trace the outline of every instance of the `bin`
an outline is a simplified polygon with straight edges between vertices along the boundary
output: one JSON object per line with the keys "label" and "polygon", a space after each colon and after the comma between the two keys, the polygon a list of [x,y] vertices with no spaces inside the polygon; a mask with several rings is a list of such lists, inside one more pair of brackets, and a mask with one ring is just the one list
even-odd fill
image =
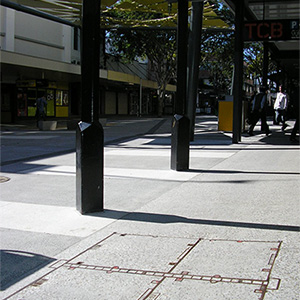
{"label": "bin", "polygon": [[[233,101],[221,100],[223,101],[219,101],[218,127],[218,130],[222,131],[231,132],[233,131]],[[247,131],[249,127],[249,126],[246,121],[248,117],[248,107],[249,103],[246,101],[242,101],[242,122],[241,126],[242,132]]]}
{"label": "bin", "polygon": [[218,130],[232,132],[233,122],[233,101],[219,101],[218,118]]}

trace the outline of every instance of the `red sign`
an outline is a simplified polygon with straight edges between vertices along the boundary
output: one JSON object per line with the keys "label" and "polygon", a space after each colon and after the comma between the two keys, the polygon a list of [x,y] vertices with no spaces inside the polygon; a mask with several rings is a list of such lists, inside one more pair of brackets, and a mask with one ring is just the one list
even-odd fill
{"label": "red sign", "polygon": [[299,40],[299,19],[297,20],[264,20],[248,22],[244,23],[244,41],[252,41],[275,40]]}

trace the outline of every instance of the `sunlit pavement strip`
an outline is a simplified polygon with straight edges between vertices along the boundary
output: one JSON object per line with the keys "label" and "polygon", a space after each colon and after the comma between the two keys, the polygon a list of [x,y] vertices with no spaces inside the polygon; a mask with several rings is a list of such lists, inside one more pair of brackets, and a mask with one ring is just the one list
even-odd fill
{"label": "sunlit pavement strip", "polygon": [[38,140],[42,140],[55,138],[58,136],[50,135],[39,135],[41,136],[33,135],[27,135],[29,136],[21,135],[15,135],[9,136],[11,135],[1,135],[1,139],[19,140],[33,140],[31,139]]}
{"label": "sunlit pavement strip", "polygon": [[[164,180],[169,181],[167,180],[185,181],[189,180],[198,174],[187,172],[178,172],[171,170],[149,170],[145,169],[111,168],[104,168],[104,176],[107,177],[136,178],[143,179]],[[76,168],[73,166],[47,166],[46,169],[44,165],[40,167],[36,167],[22,172],[25,174],[37,175],[64,176],[76,176]]]}
{"label": "sunlit pavement strip", "polygon": [[76,167],[74,166],[56,166],[46,165],[48,166],[43,165],[30,169],[30,164],[26,164],[28,165],[28,169],[24,170],[26,171],[21,171],[20,174],[42,175],[46,175],[65,176],[76,176]]}
{"label": "sunlit pavement strip", "polygon": [[134,169],[105,168],[105,176],[108,177],[123,177],[123,178],[127,177],[145,179],[162,180],[169,181],[167,180],[185,181],[189,180],[197,175],[197,174],[189,172],[178,172],[171,170],[156,170]]}
{"label": "sunlit pavement strip", "polygon": [[[144,150],[139,150],[129,149],[131,150],[123,149],[120,149],[116,150],[107,151],[104,155],[132,156],[146,156],[144,157],[154,156],[169,157],[170,155],[170,150],[162,150],[164,151],[156,150],[149,150],[149,151],[142,149]],[[201,148],[201,152],[199,149],[198,151],[194,150],[190,151],[190,157],[197,158],[228,158],[234,154],[236,153],[234,152],[224,152],[210,151],[202,150]]]}
{"label": "sunlit pavement strip", "polygon": [[98,218],[93,216],[81,215],[75,208],[67,207],[63,207],[22,203],[18,202],[10,202],[0,201],[0,207],[5,207],[5,213],[1,213],[0,223],[0,227],[10,229],[34,232],[80,237],[86,237],[104,227],[115,221],[115,218]]}
{"label": "sunlit pavement strip", "polygon": [[[121,177],[163,180],[168,180],[187,181],[197,175],[197,174],[189,172],[178,172],[171,170],[158,170],[142,169],[120,168],[104,168],[104,177]],[[34,162],[34,167],[30,168],[31,163],[27,163],[28,168],[20,173],[22,174],[43,175],[68,176],[76,176],[76,166],[56,166],[46,165],[36,166],[36,162]],[[105,156],[152,157],[170,157],[170,150],[166,150],[124,149],[120,149],[116,150],[105,150]],[[190,150],[190,158],[216,158],[223,159],[231,157],[236,152],[228,152],[197,150]]]}

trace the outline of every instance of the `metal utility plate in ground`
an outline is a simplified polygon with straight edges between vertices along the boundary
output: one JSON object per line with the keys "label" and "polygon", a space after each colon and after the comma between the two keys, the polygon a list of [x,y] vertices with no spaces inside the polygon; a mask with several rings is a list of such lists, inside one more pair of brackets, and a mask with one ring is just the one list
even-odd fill
{"label": "metal utility plate in ground", "polygon": [[49,267],[49,273],[8,299],[31,299],[30,296],[38,294],[40,298],[46,299],[51,293],[51,299],[158,299],[196,299],[200,295],[205,297],[200,299],[221,299],[225,294],[228,299],[244,298],[262,300],[268,290],[278,290],[280,283],[280,279],[271,277],[271,273],[280,249],[281,241],[246,241],[214,239],[190,238],[112,233],[103,240],[93,245],[77,255],[73,259],[57,261]]}

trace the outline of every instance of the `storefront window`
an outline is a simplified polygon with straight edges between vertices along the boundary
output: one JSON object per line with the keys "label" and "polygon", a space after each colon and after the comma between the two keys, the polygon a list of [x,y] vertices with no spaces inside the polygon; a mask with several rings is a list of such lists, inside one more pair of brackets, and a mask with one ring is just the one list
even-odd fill
{"label": "storefront window", "polygon": [[35,117],[36,113],[36,99],[45,96],[47,101],[47,117],[68,117],[68,113],[69,107],[68,108],[69,96],[67,87],[64,86],[57,89],[57,86],[55,82],[29,80],[27,81],[21,81],[17,82],[17,109],[17,117]]}
{"label": "storefront window", "polygon": [[59,106],[68,106],[68,91],[58,90],[56,92],[56,105]]}
{"label": "storefront window", "polygon": [[30,117],[34,117],[36,113],[36,97],[37,99],[36,89],[30,88],[27,89],[27,93],[28,101],[27,99],[28,111],[28,116]]}
{"label": "storefront window", "polygon": [[17,92],[17,115],[21,117],[26,116],[27,116],[27,94],[26,90],[20,89],[18,89]]}
{"label": "storefront window", "polygon": [[47,89],[46,93],[47,103],[47,116],[54,116],[55,114],[55,109],[54,111],[55,103],[54,99],[55,95],[54,90]]}
{"label": "storefront window", "polygon": [[64,90],[56,90],[56,116],[59,117],[68,117],[68,91]]}

